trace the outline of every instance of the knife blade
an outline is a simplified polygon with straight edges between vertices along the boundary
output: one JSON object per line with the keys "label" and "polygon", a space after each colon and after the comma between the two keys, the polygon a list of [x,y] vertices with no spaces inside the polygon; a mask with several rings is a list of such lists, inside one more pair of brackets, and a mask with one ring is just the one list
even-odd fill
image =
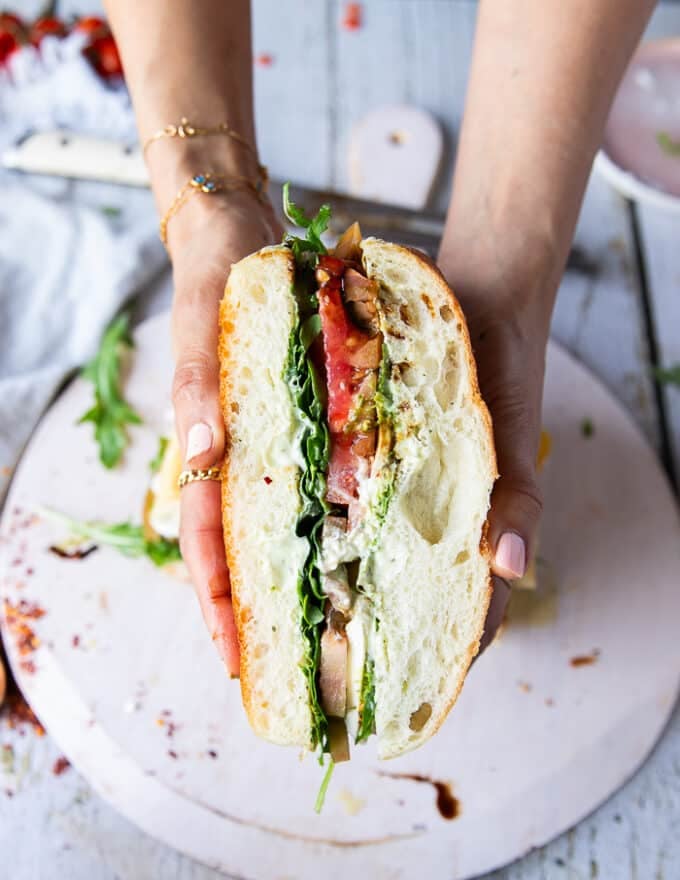
{"label": "knife blade", "polygon": [[[114,183],[142,187],[149,187],[148,174],[139,145],[73,133],[67,130],[55,130],[30,134],[2,154],[0,160],[5,168],[24,172]],[[444,226],[444,215],[436,212],[414,210],[359,198],[337,192],[315,189],[292,183],[291,197],[309,213],[316,213],[320,205],[327,202],[332,204],[333,212],[329,231],[336,236],[353,222],[358,220],[364,234],[395,240],[407,245],[421,248],[433,256],[437,253]],[[580,248],[572,248],[566,268],[591,276],[598,270],[592,260]],[[281,182],[271,181],[272,199],[274,205],[280,205]]]}

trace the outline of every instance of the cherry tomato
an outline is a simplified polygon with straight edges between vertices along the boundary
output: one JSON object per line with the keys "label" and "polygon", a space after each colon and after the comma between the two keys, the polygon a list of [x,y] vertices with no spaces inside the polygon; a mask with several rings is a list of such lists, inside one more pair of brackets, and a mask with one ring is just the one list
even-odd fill
{"label": "cherry tomato", "polygon": [[99,17],[91,16],[79,19],[75,24],[73,28],[74,31],[81,32],[90,35],[93,40],[100,37],[110,35],[110,30],[108,24],[105,20]]}
{"label": "cherry tomato", "polygon": [[12,13],[6,12],[0,12],[0,30],[9,31],[18,37],[23,37],[26,33],[26,27],[20,17]]}
{"label": "cherry tomato", "polygon": [[67,29],[65,25],[60,19],[53,17],[45,17],[36,20],[33,24],[30,31],[30,41],[34,46],[38,46],[44,37],[48,35],[52,35],[62,37],[66,35]]}
{"label": "cherry tomato", "polygon": [[0,31],[0,64],[5,62],[15,50],[19,48],[21,44],[13,34],[8,31]]}
{"label": "cherry tomato", "polygon": [[99,38],[93,41],[85,51],[87,56],[93,65],[96,71],[105,79],[110,79],[123,76],[123,70],[121,61],[116,44],[112,36],[108,35]]}

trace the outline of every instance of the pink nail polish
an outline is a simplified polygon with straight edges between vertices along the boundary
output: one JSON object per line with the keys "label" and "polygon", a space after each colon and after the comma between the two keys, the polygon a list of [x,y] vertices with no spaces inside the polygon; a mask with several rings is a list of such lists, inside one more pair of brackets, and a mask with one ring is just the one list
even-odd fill
{"label": "pink nail polish", "polygon": [[524,576],[526,565],[526,550],[524,540],[517,534],[513,532],[504,532],[497,544],[495,556],[496,567],[504,570],[514,577],[518,578]]}
{"label": "pink nail polish", "polygon": [[211,449],[213,442],[213,435],[211,427],[205,423],[199,422],[191,427],[187,436],[187,443],[186,456],[187,462],[191,462],[195,458],[207,452]]}

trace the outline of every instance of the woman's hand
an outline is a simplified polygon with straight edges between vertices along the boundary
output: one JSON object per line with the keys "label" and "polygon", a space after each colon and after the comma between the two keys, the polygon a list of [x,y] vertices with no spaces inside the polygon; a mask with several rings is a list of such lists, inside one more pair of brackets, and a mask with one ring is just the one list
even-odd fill
{"label": "woman's hand", "polygon": [[[281,240],[282,231],[269,204],[264,205],[248,191],[225,195],[195,196],[169,224],[169,248],[172,258],[175,293],[173,307],[173,337],[176,366],[173,389],[176,426],[186,468],[205,468],[220,464],[224,454],[225,432],[219,401],[218,310],[231,265],[261,247]],[[230,675],[239,676],[239,652],[232,607],[230,585],[223,540],[220,489],[218,481],[188,483],[181,491],[181,549],[192,579],[206,624]]]}
{"label": "woman's hand", "polygon": [[[537,529],[542,509],[542,499],[537,480],[536,460],[540,435],[544,366],[553,290],[541,290],[541,285],[553,286],[554,280],[544,280],[540,286],[528,274],[512,272],[510,265],[494,279],[488,271],[490,254],[473,259],[471,273],[455,270],[456,263],[444,247],[439,262],[465,312],[476,362],[481,393],[491,414],[499,477],[494,487],[490,509],[488,539],[492,554],[493,594],[482,643],[482,649],[492,640],[502,621],[510,594],[508,581],[522,576],[534,551]],[[497,254],[490,264],[499,265]]]}

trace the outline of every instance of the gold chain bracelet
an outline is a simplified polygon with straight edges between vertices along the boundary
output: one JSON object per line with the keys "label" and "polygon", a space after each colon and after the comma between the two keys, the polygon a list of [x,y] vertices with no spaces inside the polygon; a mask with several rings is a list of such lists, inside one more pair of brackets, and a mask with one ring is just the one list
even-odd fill
{"label": "gold chain bracelet", "polygon": [[260,201],[265,201],[266,183],[266,178],[255,182],[246,177],[230,176],[208,172],[194,175],[178,192],[159,224],[159,235],[163,244],[167,247],[167,227],[169,222],[194,194],[201,193],[210,195],[222,192],[231,192],[242,187],[250,189]]}
{"label": "gold chain bracelet", "polygon": [[[152,135],[144,142],[142,149],[144,156],[152,143],[165,138],[176,138],[184,139],[205,136],[227,136],[234,140],[244,147],[257,159],[257,154],[253,145],[226,122],[220,123],[214,126],[203,127],[192,124],[186,117],[182,117],[179,124],[169,124]],[[266,181],[268,177],[267,168],[258,162],[257,165],[260,176]]]}

